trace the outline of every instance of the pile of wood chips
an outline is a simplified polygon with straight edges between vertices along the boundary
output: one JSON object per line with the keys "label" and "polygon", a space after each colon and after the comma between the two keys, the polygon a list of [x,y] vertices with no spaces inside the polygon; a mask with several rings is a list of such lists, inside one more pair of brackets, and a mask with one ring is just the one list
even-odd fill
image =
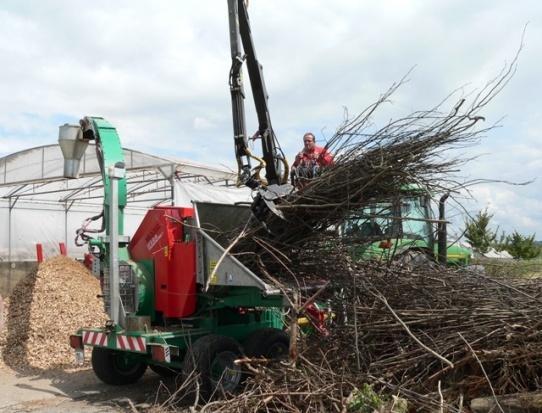
{"label": "pile of wood chips", "polygon": [[30,369],[50,369],[69,365],[73,365],[74,353],[69,344],[69,336],[82,327],[99,327],[104,325],[108,317],[104,311],[102,299],[97,297],[101,293],[99,282],[83,265],[70,258],[59,256],[43,262],[36,271],[28,275],[17,284],[9,298],[9,310],[5,316],[5,324],[0,334],[0,352],[3,363],[12,368],[19,370]]}
{"label": "pile of wood chips", "polygon": [[7,337],[7,321],[8,313],[9,299],[2,299],[0,296],[0,300],[3,300],[2,305],[0,309],[0,366],[1,368],[4,364],[2,355],[2,351],[5,345]]}

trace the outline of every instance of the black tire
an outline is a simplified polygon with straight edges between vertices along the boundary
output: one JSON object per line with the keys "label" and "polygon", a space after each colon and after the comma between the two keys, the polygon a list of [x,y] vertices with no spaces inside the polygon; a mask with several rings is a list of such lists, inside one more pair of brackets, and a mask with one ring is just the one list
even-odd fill
{"label": "black tire", "polygon": [[147,365],[144,361],[137,360],[137,356],[133,356],[125,353],[99,347],[94,347],[92,351],[92,356],[91,361],[93,369],[97,377],[106,384],[115,385],[122,385],[131,384],[137,382],[145,372]]}
{"label": "black tire", "polygon": [[428,254],[423,251],[417,250],[409,250],[402,253],[393,258],[393,263],[398,266],[408,271],[424,270],[429,269],[434,269],[438,268],[438,264]]}
{"label": "black tire", "polygon": [[181,373],[179,370],[163,366],[162,366],[150,364],[147,366],[154,372],[162,377],[166,378],[169,377],[175,377]]}
{"label": "black tire", "polygon": [[234,360],[242,357],[242,353],[240,345],[233,339],[225,336],[213,335],[208,335],[198,339],[188,350],[183,361],[182,373],[184,378],[187,379],[193,374],[197,374],[197,381],[199,385],[200,398],[207,402],[213,396],[219,397],[227,393],[232,393],[236,391],[243,379],[243,372],[241,366],[233,364]]}
{"label": "black tire", "polygon": [[273,328],[265,328],[256,331],[249,335],[244,344],[245,354],[249,357],[264,357],[270,359],[282,359],[288,357],[289,351],[290,337],[286,332]]}

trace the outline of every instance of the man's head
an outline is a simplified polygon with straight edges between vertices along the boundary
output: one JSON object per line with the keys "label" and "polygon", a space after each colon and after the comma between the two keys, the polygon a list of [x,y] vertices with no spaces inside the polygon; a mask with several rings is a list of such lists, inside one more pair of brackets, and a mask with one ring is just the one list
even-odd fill
{"label": "man's head", "polygon": [[315,145],[315,137],[313,133],[311,132],[306,132],[303,137],[304,145],[304,149],[309,152],[310,152],[314,149]]}

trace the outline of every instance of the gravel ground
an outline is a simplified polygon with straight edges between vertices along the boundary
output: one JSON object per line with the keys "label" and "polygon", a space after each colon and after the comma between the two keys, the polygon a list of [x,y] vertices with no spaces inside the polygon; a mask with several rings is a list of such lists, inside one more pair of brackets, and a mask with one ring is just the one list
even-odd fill
{"label": "gravel ground", "polygon": [[0,412],[4,413],[27,412],[48,413],[65,412],[98,413],[143,412],[149,408],[154,401],[160,384],[160,377],[149,371],[138,383],[132,385],[115,387],[106,385],[99,381],[90,369],[80,370],[56,370],[36,375],[23,375],[4,366],[0,368]]}

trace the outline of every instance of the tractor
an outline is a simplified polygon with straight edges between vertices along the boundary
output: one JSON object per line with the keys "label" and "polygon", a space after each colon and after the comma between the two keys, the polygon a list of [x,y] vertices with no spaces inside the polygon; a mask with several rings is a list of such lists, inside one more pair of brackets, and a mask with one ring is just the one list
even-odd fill
{"label": "tractor", "polygon": [[[349,246],[351,255],[355,261],[372,260],[399,261],[412,267],[431,265],[437,262],[450,266],[469,266],[472,253],[469,249],[456,245],[447,243],[446,237],[445,202],[448,196],[442,196],[439,201],[439,218],[435,219],[432,212],[431,197],[427,191],[417,185],[409,185],[404,191],[391,200],[369,203],[364,207],[354,212],[345,220],[340,229],[341,234]],[[433,230],[436,223],[437,231]]]}

